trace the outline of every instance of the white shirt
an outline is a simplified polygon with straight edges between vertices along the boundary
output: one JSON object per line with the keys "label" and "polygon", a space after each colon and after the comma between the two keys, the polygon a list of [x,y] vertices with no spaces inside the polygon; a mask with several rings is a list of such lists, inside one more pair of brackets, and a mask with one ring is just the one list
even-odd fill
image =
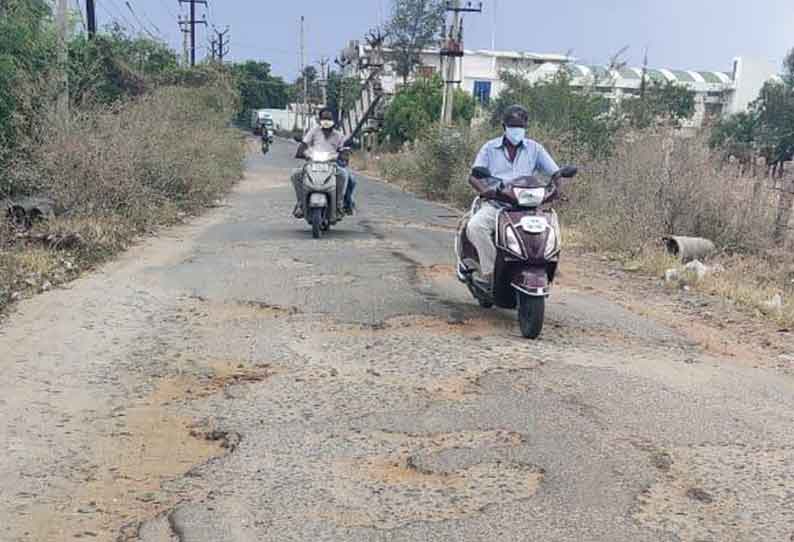
{"label": "white shirt", "polygon": [[543,146],[531,139],[525,138],[518,148],[514,159],[511,163],[504,141],[504,137],[499,137],[488,142],[482,147],[478,154],[473,167],[485,167],[489,169],[492,176],[507,181],[511,181],[517,178],[534,175],[538,171],[550,176],[560,169]]}

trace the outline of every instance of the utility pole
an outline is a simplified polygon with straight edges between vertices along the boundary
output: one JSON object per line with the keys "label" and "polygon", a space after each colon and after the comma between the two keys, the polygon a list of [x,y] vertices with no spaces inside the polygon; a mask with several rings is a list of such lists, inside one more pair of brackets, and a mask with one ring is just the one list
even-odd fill
{"label": "utility pole", "polygon": [[58,95],[56,104],[58,120],[64,124],[67,123],[69,115],[68,59],[67,14],[68,7],[67,0],[57,0],[56,7],[57,56],[58,68]]}
{"label": "utility pole", "polygon": [[216,49],[217,42],[214,38],[210,41],[211,51],[211,58],[213,62],[215,62],[217,58]]}
{"label": "utility pole", "polygon": [[301,75],[303,79],[303,111],[302,109],[303,124],[302,129],[306,130],[308,107],[308,82],[305,63],[305,38],[304,29],[305,17],[301,15],[300,24],[300,61]]}
{"label": "utility pole", "polygon": [[229,31],[228,26],[223,32],[215,31],[217,38],[217,58],[222,65],[224,58],[229,52],[228,47],[228,41],[223,40],[225,36]]}
{"label": "utility pole", "polygon": [[94,39],[96,32],[96,23],[95,4],[95,0],[86,0],[86,11],[87,19],[88,35],[89,39]]}
{"label": "utility pole", "polygon": [[206,17],[201,20],[196,20],[196,10],[195,8],[196,4],[201,4],[207,7],[207,0],[178,0],[180,4],[187,3],[190,7],[190,13],[188,21],[181,21],[189,26],[190,38],[190,67],[195,66],[196,46],[195,39],[196,35],[195,28],[196,24],[202,24],[207,25]]}
{"label": "utility pole", "polygon": [[322,94],[322,100],[323,106],[327,106],[327,90],[328,78],[327,67],[330,62],[329,58],[323,57],[318,62],[321,68],[320,78],[320,82]]}
{"label": "utility pole", "polygon": [[482,1],[475,7],[471,1],[467,2],[465,6],[461,5],[461,0],[453,0],[446,3],[446,10],[453,13],[453,19],[448,36],[445,36],[441,49],[441,57],[448,57],[445,79],[445,86],[442,107],[442,124],[451,125],[453,119],[454,91],[460,81],[456,79],[457,73],[458,59],[464,56],[463,42],[462,13],[482,13]]}
{"label": "utility pole", "polygon": [[178,19],[178,23],[181,31],[183,35],[183,43],[182,66],[189,66],[189,35],[190,31],[185,20],[184,21],[181,16]]}

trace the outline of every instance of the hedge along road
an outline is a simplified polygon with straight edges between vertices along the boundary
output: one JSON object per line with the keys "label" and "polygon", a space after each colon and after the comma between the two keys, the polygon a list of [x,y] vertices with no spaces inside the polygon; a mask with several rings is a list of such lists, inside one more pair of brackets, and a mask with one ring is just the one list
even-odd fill
{"label": "hedge along road", "polygon": [[793,387],[790,375],[711,355],[668,328],[580,287],[576,260],[571,259],[551,305],[543,340],[529,343],[520,337],[512,313],[477,308],[451,275],[454,213],[373,181],[361,181],[360,213],[315,242],[306,224],[290,218],[294,198],[287,182],[294,146],[279,141],[263,159],[252,140],[245,178],[220,209],[148,240],[94,274],[20,304],[0,334],[0,438],[7,448],[0,458],[0,520],[3,540],[282,541],[570,540],[649,541],[788,540],[794,533],[792,494],[794,483]]}

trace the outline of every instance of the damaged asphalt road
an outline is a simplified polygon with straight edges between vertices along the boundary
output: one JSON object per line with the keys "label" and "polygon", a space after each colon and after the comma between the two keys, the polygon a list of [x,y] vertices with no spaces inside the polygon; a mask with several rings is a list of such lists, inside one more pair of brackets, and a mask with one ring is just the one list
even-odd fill
{"label": "damaged asphalt road", "polygon": [[251,146],[246,177],[221,209],[145,242],[99,272],[20,304],[13,318],[0,326],[0,439],[8,445],[0,458],[0,541],[89,540],[160,542],[283,541],[713,541],[791,540],[794,531],[794,386],[790,377],[772,369],[723,360],[662,325],[565,280],[552,299],[542,341],[522,340],[511,312],[481,310],[452,276],[452,235],[456,221],[449,211],[373,181],[361,182],[360,213],[315,242],[306,224],[289,218],[294,199],[287,183],[292,146],[279,141],[265,159]]}

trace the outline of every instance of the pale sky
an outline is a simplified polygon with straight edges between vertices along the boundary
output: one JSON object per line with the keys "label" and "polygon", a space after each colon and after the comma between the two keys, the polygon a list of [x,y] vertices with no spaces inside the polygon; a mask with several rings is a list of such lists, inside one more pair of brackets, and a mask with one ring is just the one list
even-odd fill
{"label": "pale sky", "polygon": [[[648,47],[650,64],[655,67],[729,71],[734,56],[754,56],[780,61],[788,49],[794,47],[794,1],[785,0],[484,0],[482,15],[468,15],[465,24],[465,46],[471,49],[490,48],[494,28],[496,48],[546,53],[571,53],[586,64],[606,64],[614,53],[625,45],[630,47],[626,59],[633,65],[641,65],[644,48]],[[219,28],[230,27],[232,60],[249,59],[263,60],[272,64],[274,72],[291,80],[299,71],[299,22],[301,14],[306,17],[306,63],[313,63],[323,56],[334,58],[349,40],[362,38],[368,29],[378,24],[391,10],[391,0],[209,0],[208,19]],[[154,35],[159,33],[173,46],[181,46],[181,36],[176,23],[176,15],[186,13],[187,5],[180,8],[177,0],[128,0],[139,19]],[[123,0],[96,0],[100,27],[113,19],[139,24]],[[201,27],[196,42],[202,46],[196,57],[205,56],[208,33]],[[206,13],[202,5],[197,5],[198,14]],[[73,3],[85,4],[83,0],[69,0]]]}

